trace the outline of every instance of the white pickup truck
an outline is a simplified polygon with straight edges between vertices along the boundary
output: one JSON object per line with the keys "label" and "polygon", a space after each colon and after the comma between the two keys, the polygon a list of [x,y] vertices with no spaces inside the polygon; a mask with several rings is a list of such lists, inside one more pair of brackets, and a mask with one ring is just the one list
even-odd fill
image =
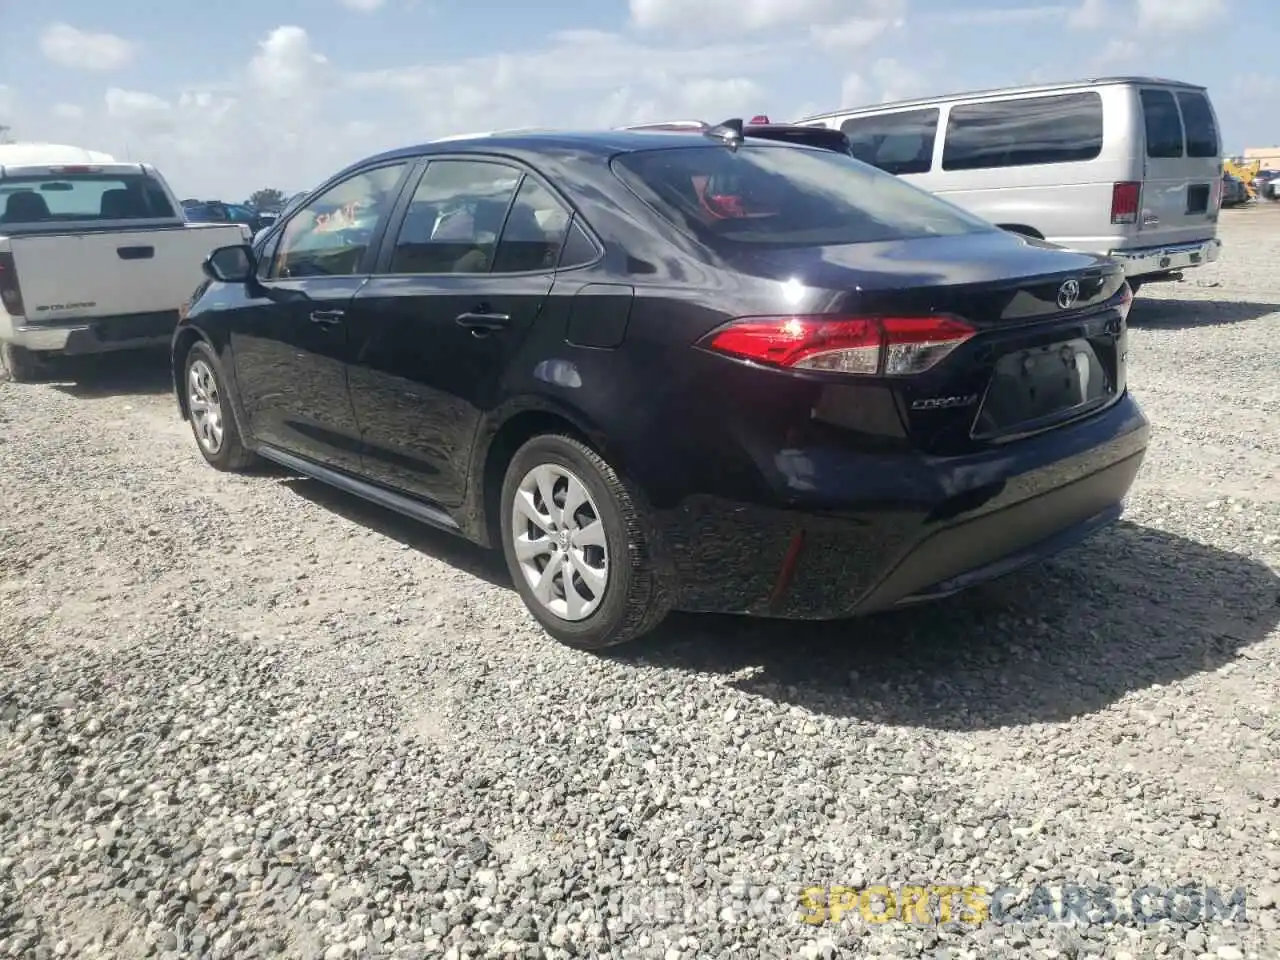
{"label": "white pickup truck", "polygon": [[179,204],[163,177],[150,165],[118,162],[106,154],[57,145],[16,144],[0,146],[0,360],[14,381],[31,381],[43,375],[47,360],[56,355],[89,354],[168,345],[182,304],[202,280],[201,261],[217,247],[249,241],[248,229],[238,224],[187,224]]}

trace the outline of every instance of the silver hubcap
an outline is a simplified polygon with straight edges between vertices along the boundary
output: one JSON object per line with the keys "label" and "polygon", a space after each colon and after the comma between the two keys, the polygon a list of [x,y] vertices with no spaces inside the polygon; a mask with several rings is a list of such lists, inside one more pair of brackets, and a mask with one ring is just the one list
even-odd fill
{"label": "silver hubcap", "polygon": [[220,400],[215,374],[207,362],[198,358],[191,364],[188,374],[188,404],[194,432],[201,447],[209,454],[217,454],[222,446],[224,433]]}
{"label": "silver hubcap", "polygon": [[551,613],[564,620],[580,621],[594,613],[602,601],[608,584],[609,573],[607,544],[599,512],[584,483],[569,470],[559,465],[545,464],[533,469],[523,478],[515,495],[512,526],[515,552],[522,573],[537,600]]}

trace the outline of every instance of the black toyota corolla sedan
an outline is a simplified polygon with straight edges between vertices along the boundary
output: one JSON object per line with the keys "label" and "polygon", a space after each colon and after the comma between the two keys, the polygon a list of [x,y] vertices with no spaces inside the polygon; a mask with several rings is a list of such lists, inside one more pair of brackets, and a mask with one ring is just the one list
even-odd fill
{"label": "black toyota corolla sedan", "polygon": [[891,176],[834,151],[743,138],[738,123],[696,132],[517,133],[443,142],[381,154],[338,173],[253,245],[218,249],[173,341],[174,386],[202,454],[217,469],[241,469],[260,457],[484,545],[501,547],[520,596],[552,637],[579,648],[601,648],[645,634],[673,608],[816,620],[851,616],[948,595],[1074,544],[1118,517],[1147,447],[1149,424],[1126,388],[1126,319],[1132,296],[1118,265],[1005,232]]}

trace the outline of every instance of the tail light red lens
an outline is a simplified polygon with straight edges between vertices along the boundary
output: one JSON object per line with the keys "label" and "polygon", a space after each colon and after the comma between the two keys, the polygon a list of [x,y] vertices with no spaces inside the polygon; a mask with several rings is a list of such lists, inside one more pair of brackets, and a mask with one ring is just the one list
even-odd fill
{"label": "tail light red lens", "polygon": [[21,317],[25,315],[24,305],[20,286],[18,280],[15,262],[12,253],[0,253],[0,301],[10,316]]}
{"label": "tail light red lens", "polygon": [[750,123],[754,125],[769,125],[771,121],[767,115],[756,115],[751,119]]}
{"label": "tail light red lens", "polygon": [[929,370],[976,333],[972,327],[954,318],[942,316],[908,317],[849,317],[820,315],[805,316],[741,318],[716,329],[699,343],[713,352],[778,368],[857,375],[905,376]]}
{"label": "tail light red lens", "polygon": [[1111,218],[1112,224],[1133,224],[1137,222],[1140,203],[1141,184],[1137,182],[1118,182],[1113,185],[1113,192]]}

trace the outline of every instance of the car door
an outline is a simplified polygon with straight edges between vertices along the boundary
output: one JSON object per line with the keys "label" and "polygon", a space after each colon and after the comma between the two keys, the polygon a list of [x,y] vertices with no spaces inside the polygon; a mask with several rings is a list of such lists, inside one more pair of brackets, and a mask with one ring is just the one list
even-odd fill
{"label": "car door", "polygon": [[410,165],[404,161],[366,169],[340,181],[297,210],[265,251],[247,309],[239,311],[229,333],[238,388],[253,437],[258,441],[326,467],[357,473],[360,467],[359,434],[347,384],[348,338],[345,310],[376,261],[378,241]]}
{"label": "car door", "polygon": [[553,282],[556,264],[569,224],[569,210],[541,180],[512,162],[472,157],[432,159],[404,204],[397,232],[388,231],[378,273],[358,292],[352,304],[350,381],[352,398],[364,446],[365,470],[373,480],[445,507],[459,506],[465,493],[470,455],[480,418],[497,403],[504,372],[520,342],[537,319]]}
{"label": "car door", "polygon": [[1215,234],[1218,212],[1216,189],[1221,172],[1220,147],[1216,119],[1206,96],[1201,91],[1172,89],[1161,87],[1142,87],[1139,91],[1145,142],[1145,175],[1142,190],[1142,216],[1140,231],[1144,246],[1198,241]]}

